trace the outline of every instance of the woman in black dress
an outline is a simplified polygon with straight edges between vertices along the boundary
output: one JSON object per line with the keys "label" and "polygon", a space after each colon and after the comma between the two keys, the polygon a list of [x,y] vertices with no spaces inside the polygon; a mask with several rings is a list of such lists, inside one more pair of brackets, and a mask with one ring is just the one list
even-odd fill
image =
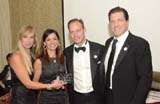
{"label": "woman in black dress", "polygon": [[[60,82],[65,83],[61,80],[60,80],[57,78],[58,74],[62,73],[62,75],[65,71],[63,65],[61,54],[62,50],[61,52],[60,43],[60,39],[57,31],[52,29],[47,29],[44,33],[42,37],[42,41],[40,49],[40,52],[35,62],[34,66],[35,70],[34,81],[39,81],[42,83],[53,83],[51,82],[58,83]],[[39,104],[65,104],[65,99],[66,95],[64,88],[63,90],[64,85],[60,85],[62,86],[56,86],[55,89],[50,91],[46,90],[41,90],[39,94]]]}
{"label": "woman in black dress", "polygon": [[[53,83],[51,84],[47,83],[43,84],[44,83],[36,82],[32,81],[33,75],[34,75],[34,71],[32,65],[32,64],[34,60],[34,52],[32,51],[34,47],[35,45],[36,47],[36,40],[35,29],[31,26],[28,25],[21,28],[18,35],[18,39],[17,50],[12,54],[10,64],[12,68],[11,73],[11,78],[13,82],[12,87],[12,99],[11,104],[35,104],[36,101],[35,96],[35,89],[46,89],[50,90],[56,87],[57,85],[57,83]],[[59,87],[60,86],[63,84],[59,83]]]}

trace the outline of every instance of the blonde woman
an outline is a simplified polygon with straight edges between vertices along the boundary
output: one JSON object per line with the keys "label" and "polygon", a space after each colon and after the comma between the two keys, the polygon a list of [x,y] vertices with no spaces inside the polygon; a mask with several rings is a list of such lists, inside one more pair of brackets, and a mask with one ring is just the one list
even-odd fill
{"label": "blonde woman", "polygon": [[34,46],[35,48],[37,43],[36,38],[35,30],[32,26],[26,25],[28,26],[23,26],[20,30],[18,36],[18,41],[17,39],[18,44],[17,45],[17,49],[13,54],[11,57],[11,61],[10,64],[13,70],[11,70],[13,84],[12,93],[12,99],[11,103],[14,104],[35,104],[36,101],[35,96],[34,89],[46,89],[50,90],[55,89],[57,85],[59,86],[63,84],[63,82],[55,82],[51,84],[47,83],[45,84],[37,82],[32,81],[33,76],[34,72],[32,64],[33,64],[34,60],[34,52],[33,54]]}

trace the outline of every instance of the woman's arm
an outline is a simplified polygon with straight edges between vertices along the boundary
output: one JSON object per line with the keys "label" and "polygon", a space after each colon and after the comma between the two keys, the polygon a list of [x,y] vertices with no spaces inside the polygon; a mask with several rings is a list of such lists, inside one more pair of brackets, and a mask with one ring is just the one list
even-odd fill
{"label": "woman's arm", "polygon": [[23,85],[30,89],[48,89],[54,86],[52,85],[54,84],[45,84],[37,82],[31,81],[31,80],[27,71],[24,65],[24,63],[22,57],[20,53],[14,53],[11,58],[11,60],[10,64],[12,68],[12,69],[15,73],[20,81],[21,81]]}
{"label": "woman's arm", "polygon": [[42,70],[42,66],[41,61],[40,59],[36,59],[35,63],[34,64],[34,74],[33,81],[34,81],[38,82],[40,78]]}

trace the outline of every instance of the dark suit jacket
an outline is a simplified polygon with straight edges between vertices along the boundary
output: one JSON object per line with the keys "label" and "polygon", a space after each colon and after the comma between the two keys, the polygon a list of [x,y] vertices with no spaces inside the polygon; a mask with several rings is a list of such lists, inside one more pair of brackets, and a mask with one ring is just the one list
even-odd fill
{"label": "dark suit jacket", "polygon": [[[151,54],[149,45],[147,41],[139,37],[135,36],[130,33],[129,34],[121,50],[117,59],[114,72],[112,78],[112,87],[114,102],[114,104],[145,104],[145,100],[147,96],[149,90],[151,86],[152,78],[152,69]],[[105,48],[101,54],[97,71],[96,77],[94,83],[94,85],[95,91],[99,100],[103,102],[105,99],[106,88],[105,87],[105,72],[104,63],[106,54],[108,50],[109,45],[113,38],[113,37],[106,41]]]}
{"label": "dark suit jacket", "polygon": [[1,73],[0,74],[0,80],[2,80],[2,82],[5,86],[5,88],[0,87],[0,94],[1,96],[7,93],[7,91],[8,93],[12,85],[12,81],[10,80],[6,80],[6,74],[7,76],[9,69],[10,71],[10,66],[9,65],[5,65],[5,66]]}
{"label": "dark suit jacket", "polygon": [[[102,48],[104,48],[103,46],[97,43],[96,43],[89,41],[87,42],[89,42],[90,50],[90,58],[91,66],[91,70],[92,82],[94,78],[96,73],[97,65],[98,57],[100,52]],[[70,45],[72,46],[67,47],[64,51],[64,55],[66,58],[65,57],[66,62],[66,66],[68,73],[71,73],[74,77],[73,72],[74,71],[73,67],[74,69],[73,62],[74,46],[74,44]],[[72,98],[74,98],[71,96],[75,96],[73,94],[73,84],[74,86],[73,82],[74,83],[72,80],[73,83],[69,85],[68,84],[69,97]]]}
{"label": "dark suit jacket", "polygon": [[7,74],[8,74],[9,69],[10,71],[10,66],[9,65],[5,65],[5,66],[1,73],[0,74],[0,80],[2,80],[6,87],[7,86],[11,86],[12,82],[11,84],[11,80],[7,80],[5,79]]}

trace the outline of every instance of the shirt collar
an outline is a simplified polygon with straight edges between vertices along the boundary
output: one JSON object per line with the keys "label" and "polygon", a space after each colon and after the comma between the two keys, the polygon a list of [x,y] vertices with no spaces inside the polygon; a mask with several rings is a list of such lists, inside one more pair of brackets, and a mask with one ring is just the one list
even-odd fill
{"label": "shirt collar", "polygon": [[122,35],[118,37],[114,37],[114,39],[117,39],[119,43],[120,42],[123,42],[124,43],[129,34],[129,31],[126,31],[126,32],[122,34]]}
{"label": "shirt collar", "polygon": [[74,44],[74,47],[78,47],[76,48],[81,47],[85,47],[88,43],[88,41],[86,39],[83,44],[81,45],[83,46],[79,46],[76,44]]}

